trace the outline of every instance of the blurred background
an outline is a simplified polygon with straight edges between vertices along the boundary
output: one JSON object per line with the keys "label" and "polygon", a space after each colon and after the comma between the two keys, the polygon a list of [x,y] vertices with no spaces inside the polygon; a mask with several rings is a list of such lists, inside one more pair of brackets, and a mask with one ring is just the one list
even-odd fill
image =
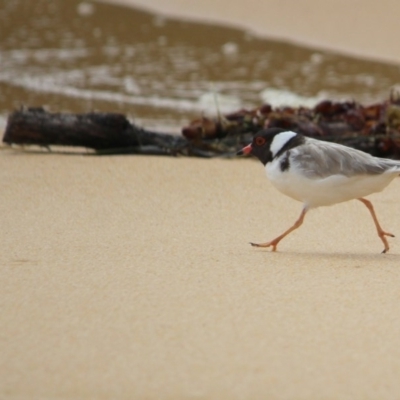
{"label": "blurred background", "polygon": [[[47,106],[51,111],[74,112],[82,113],[94,110],[124,113],[135,123],[146,128],[179,133],[181,127],[202,114],[214,115],[218,107],[224,113],[244,108],[252,108],[267,102],[273,105],[312,105],[325,98],[344,100],[354,99],[363,103],[373,103],[387,98],[390,88],[398,83],[400,70],[394,53],[392,61],[368,60],[375,48],[379,49],[380,34],[383,48],[387,50],[388,39],[380,28],[366,24],[365,30],[356,31],[350,26],[346,27],[356,47],[358,37],[370,40],[368,35],[376,39],[363,58],[351,57],[351,48],[344,48],[346,55],[331,50],[336,47],[327,42],[320,27],[314,26],[314,38],[308,36],[313,28],[304,23],[297,29],[313,47],[288,42],[290,34],[285,34],[285,24],[295,23],[299,15],[288,15],[291,5],[299,2],[281,1],[282,8],[273,12],[284,12],[281,24],[273,14],[263,16],[266,26],[270,21],[271,28],[282,40],[267,40],[255,33],[260,30],[259,14],[256,8],[249,10],[256,20],[253,30],[245,28],[252,23],[247,20],[237,28],[215,25],[208,21],[224,20],[224,15],[210,15],[207,23],[206,8],[197,22],[172,17],[175,11],[185,11],[177,0],[171,2],[171,13],[158,13],[153,6],[150,11],[128,7],[118,3],[72,0],[0,0],[0,130],[5,127],[7,116],[12,110],[21,106]],[[329,26],[331,36],[336,28],[340,39],[346,43],[345,26]],[[123,3],[144,5],[156,2],[122,0]],[[393,12],[380,6],[380,14],[393,18]],[[159,0],[160,11],[168,10],[168,1]],[[302,11],[313,15],[310,7]],[[389,59],[390,54],[382,54],[382,59]],[[355,2],[361,10],[362,2]],[[395,45],[396,36],[390,38]]]}

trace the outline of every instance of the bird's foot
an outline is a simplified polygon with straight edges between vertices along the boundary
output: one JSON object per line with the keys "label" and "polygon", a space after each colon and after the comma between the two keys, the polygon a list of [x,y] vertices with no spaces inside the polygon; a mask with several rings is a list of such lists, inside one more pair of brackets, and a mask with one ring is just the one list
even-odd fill
{"label": "bird's foot", "polygon": [[271,247],[272,245],[272,251],[275,252],[277,248],[277,246],[279,242],[279,240],[276,240],[276,239],[269,242],[263,243],[256,243],[250,242],[251,246],[256,247]]}
{"label": "bird's foot", "polygon": [[382,253],[386,253],[389,249],[389,245],[387,240],[385,236],[394,237],[395,237],[395,235],[391,233],[380,230],[379,232],[378,230],[378,235],[382,241],[385,247]]}
{"label": "bird's foot", "polygon": [[[391,233],[385,232],[382,231],[382,235],[387,236],[393,237],[394,239],[395,235]],[[379,236],[381,236],[380,234]]]}

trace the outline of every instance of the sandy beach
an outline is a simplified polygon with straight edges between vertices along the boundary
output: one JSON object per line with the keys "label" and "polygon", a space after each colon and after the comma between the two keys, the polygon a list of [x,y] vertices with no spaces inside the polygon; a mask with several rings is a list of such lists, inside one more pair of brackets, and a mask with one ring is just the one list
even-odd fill
{"label": "sandy beach", "polygon": [[[269,241],[292,224],[301,211],[301,205],[277,192],[266,179],[261,163],[251,160],[198,159],[128,156],[97,157],[83,154],[65,154],[2,148],[0,152],[1,211],[0,298],[0,399],[306,399],[396,399],[400,394],[400,345],[400,182],[396,179],[384,192],[371,197],[383,227],[395,234],[389,254],[380,254],[382,246],[366,208],[356,201],[310,212],[302,228],[282,242],[278,253],[252,248],[248,242]],[[167,2],[133,0],[128,3],[142,5],[167,14],[225,22],[259,32],[382,59],[400,60],[400,51],[394,40],[398,14],[387,10],[400,8],[396,2],[319,2],[310,0],[299,2],[250,0],[246,2],[192,2],[190,13],[185,1],[171,0]],[[325,27],[315,36],[315,26]]]}
{"label": "sandy beach", "polygon": [[[356,201],[311,212],[302,229],[283,242],[278,253],[250,248],[248,241],[266,240],[279,233],[296,219],[301,205],[282,196],[269,184],[259,163],[251,160],[202,160],[147,157],[96,157],[3,151],[0,158],[2,186],[1,277],[2,281],[0,385],[1,397],[10,399],[105,398],[237,399],[242,398],[297,399],[393,399],[400,391],[398,376],[400,355],[399,318],[400,243],[398,239],[391,239],[391,253],[384,255],[367,210]],[[400,190],[397,180],[384,192],[372,197],[384,227],[398,234],[400,215],[397,206]]]}

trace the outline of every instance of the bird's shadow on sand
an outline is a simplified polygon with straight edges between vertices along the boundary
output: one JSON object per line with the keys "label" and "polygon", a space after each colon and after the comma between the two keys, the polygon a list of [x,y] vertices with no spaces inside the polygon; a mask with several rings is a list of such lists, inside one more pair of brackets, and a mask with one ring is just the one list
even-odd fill
{"label": "bird's shadow on sand", "polygon": [[[369,253],[331,252],[323,251],[319,252],[313,251],[303,251],[301,252],[297,251],[283,250],[281,251],[277,251],[275,252],[269,251],[269,255],[273,257],[278,257],[285,258],[285,256],[290,257],[296,256],[297,257],[306,258],[310,260],[322,260],[326,261],[330,260],[335,261],[340,261],[344,262],[349,261],[368,262],[375,261],[377,264],[385,262],[396,263],[400,263],[400,253]],[[261,252],[268,253],[265,249],[260,249],[256,252]]]}

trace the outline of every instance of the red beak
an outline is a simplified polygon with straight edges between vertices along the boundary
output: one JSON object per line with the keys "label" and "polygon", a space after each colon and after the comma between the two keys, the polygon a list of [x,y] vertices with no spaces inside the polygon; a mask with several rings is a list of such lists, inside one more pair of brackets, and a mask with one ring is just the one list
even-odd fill
{"label": "red beak", "polygon": [[239,151],[238,150],[237,155],[246,155],[251,153],[252,147],[250,143],[249,145],[243,148]]}

